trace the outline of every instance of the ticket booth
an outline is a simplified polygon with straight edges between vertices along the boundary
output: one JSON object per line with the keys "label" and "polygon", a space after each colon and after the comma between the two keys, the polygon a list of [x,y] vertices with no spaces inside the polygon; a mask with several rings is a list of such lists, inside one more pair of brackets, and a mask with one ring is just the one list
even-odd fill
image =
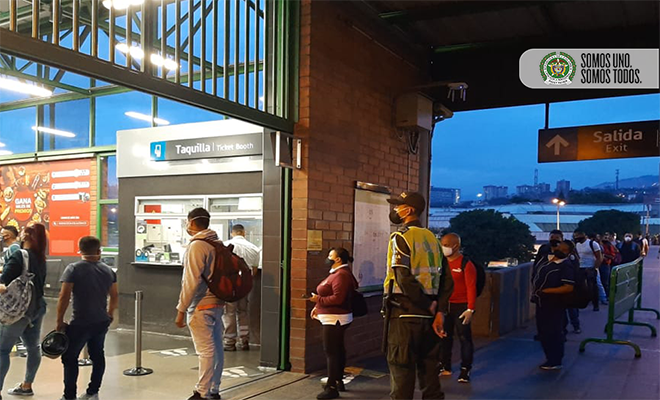
{"label": "ticket booth", "polygon": [[260,365],[274,367],[278,365],[280,342],[280,279],[282,208],[282,170],[275,164],[274,141],[278,135],[263,128],[236,120],[221,120],[200,123],[121,131],[117,133],[117,170],[119,185],[119,220],[120,319],[122,324],[131,325],[134,312],[134,292],[140,290],[144,292],[143,325],[145,330],[171,334],[188,334],[188,330],[181,330],[173,325],[181,283],[183,257],[191,238],[185,231],[187,213],[197,207],[203,207],[211,213],[211,228],[217,232],[221,240],[228,240],[233,226],[239,223],[245,227],[247,240],[262,248],[260,267],[250,299],[250,344],[261,345]]}

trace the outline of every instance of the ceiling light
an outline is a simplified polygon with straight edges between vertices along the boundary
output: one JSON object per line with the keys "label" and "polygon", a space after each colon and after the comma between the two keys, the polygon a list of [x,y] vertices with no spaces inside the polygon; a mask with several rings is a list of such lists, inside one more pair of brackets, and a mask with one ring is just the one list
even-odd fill
{"label": "ceiling light", "polygon": [[170,71],[175,70],[179,68],[179,66],[174,60],[167,58],[164,61],[164,67]]}
{"label": "ceiling light", "polygon": [[124,54],[130,53],[131,56],[136,59],[142,59],[144,56],[144,52],[140,47],[136,46],[130,46],[130,47],[125,43],[119,43],[115,46],[118,51],[119,51]]}
{"label": "ceiling light", "polygon": [[159,118],[155,118],[148,115],[132,111],[127,111],[129,112],[125,112],[125,115],[130,117],[148,122],[153,122],[159,125],[168,125],[171,123],[170,122],[164,119]]}
{"label": "ceiling light", "polygon": [[103,0],[103,4],[105,8],[109,9],[113,8],[117,10],[124,10],[131,6],[140,5],[144,3],[144,0]]}
{"label": "ceiling light", "polygon": [[24,83],[14,79],[4,78],[6,77],[0,77],[0,88],[31,95],[42,97],[47,97],[52,96],[53,92],[40,86],[37,86],[33,84]]}
{"label": "ceiling light", "polygon": [[164,65],[164,61],[162,57],[160,55],[156,54],[152,54],[150,58],[152,64],[153,64],[160,67]]}
{"label": "ceiling light", "polygon": [[175,70],[179,68],[179,66],[174,60],[167,58],[163,58],[161,55],[157,54],[152,54],[150,58],[152,64],[159,67],[163,67],[168,70]]}
{"label": "ceiling light", "polygon": [[6,147],[6,145],[4,143],[0,142],[0,147]]}
{"label": "ceiling light", "polygon": [[72,138],[76,136],[74,133],[50,128],[47,127],[33,126],[32,129],[43,133],[48,133],[53,135],[67,137]]}
{"label": "ceiling light", "polygon": [[11,155],[14,153],[8,150],[0,150],[0,156],[6,156]]}
{"label": "ceiling light", "polygon": [[140,47],[132,46],[130,49],[130,53],[133,58],[136,59],[140,60],[141,59],[144,57],[144,52]]}
{"label": "ceiling light", "polygon": [[127,44],[125,43],[119,43],[115,46],[117,50],[125,54],[129,52],[129,48]]}

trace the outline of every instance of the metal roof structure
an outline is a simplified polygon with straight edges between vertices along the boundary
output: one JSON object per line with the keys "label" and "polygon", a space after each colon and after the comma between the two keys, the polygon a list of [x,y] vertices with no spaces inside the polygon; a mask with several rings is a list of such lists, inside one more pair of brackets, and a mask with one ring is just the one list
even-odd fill
{"label": "metal roof structure", "polygon": [[559,50],[569,48],[660,48],[660,2],[656,1],[418,1],[363,0],[361,6],[397,37],[418,53],[422,59],[430,59],[430,67],[435,83],[423,89],[439,100],[447,98],[447,82],[466,82],[469,86],[466,102],[457,101],[446,105],[454,111],[587,99],[657,92],[656,90],[532,90],[521,84],[518,75],[518,62],[521,54],[531,48],[550,48]]}

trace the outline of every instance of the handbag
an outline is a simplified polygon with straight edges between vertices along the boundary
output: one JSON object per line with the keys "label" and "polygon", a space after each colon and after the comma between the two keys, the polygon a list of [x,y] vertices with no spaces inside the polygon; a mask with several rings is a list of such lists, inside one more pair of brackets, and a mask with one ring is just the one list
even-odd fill
{"label": "handbag", "polygon": [[368,314],[368,309],[366,301],[362,293],[354,289],[352,296],[352,312],[354,317],[360,317],[364,316]]}
{"label": "handbag", "polygon": [[9,325],[13,324],[25,316],[31,304],[33,295],[34,285],[32,279],[35,274],[28,272],[29,262],[29,255],[26,250],[20,249],[22,255],[23,263],[23,270],[20,276],[15,279],[6,286],[6,291],[0,295],[0,323],[4,325]]}

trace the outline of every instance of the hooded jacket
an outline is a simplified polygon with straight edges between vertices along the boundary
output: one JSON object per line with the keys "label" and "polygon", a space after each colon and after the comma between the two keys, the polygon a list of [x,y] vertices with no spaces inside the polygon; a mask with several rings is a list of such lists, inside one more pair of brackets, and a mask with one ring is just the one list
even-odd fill
{"label": "hooded jacket", "polygon": [[215,259],[215,251],[213,246],[200,240],[193,239],[202,239],[219,240],[216,232],[210,229],[206,229],[194,235],[184,255],[183,266],[182,286],[177,307],[177,310],[181,312],[192,312],[196,309],[211,308],[221,306],[225,303],[214,295],[209,289],[202,276],[209,277],[213,268]]}

